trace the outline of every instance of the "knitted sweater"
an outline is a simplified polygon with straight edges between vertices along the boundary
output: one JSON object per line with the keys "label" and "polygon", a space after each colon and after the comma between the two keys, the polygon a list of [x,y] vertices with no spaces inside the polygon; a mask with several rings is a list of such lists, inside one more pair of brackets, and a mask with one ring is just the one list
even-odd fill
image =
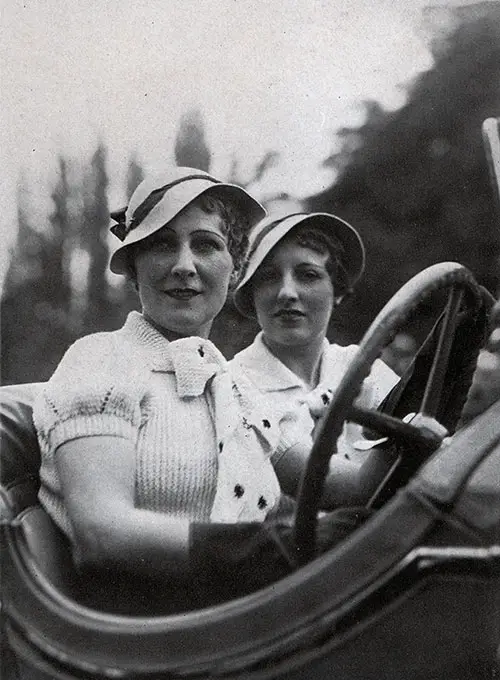
{"label": "knitted sweater", "polygon": [[56,523],[67,535],[72,536],[71,524],[66,509],[55,459],[59,445],[76,438],[104,435],[112,435],[133,441],[136,451],[135,506],[195,521],[262,521],[279,500],[279,485],[269,458],[279,441],[279,426],[272,416],[262,412],[246,386],[241,390],[228,373],[226,360],[209,340],[193,337],[169,342],[137,312],[131,312],[121,330],[87,336],[72,345],[34,404],[34,418],[42,455],[40,500]]}

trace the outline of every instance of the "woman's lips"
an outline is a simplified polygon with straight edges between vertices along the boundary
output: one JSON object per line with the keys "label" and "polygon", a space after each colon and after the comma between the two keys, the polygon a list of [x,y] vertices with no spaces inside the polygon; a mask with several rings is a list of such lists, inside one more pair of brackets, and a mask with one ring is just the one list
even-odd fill
{"label": "woman's lips", "polygon": [[167,295],[177,300],[182,300],[184,301],[189,300],[196,296],[201,292],[193,289],[184,288],[186,289],[180,288],[176,288],[174,289],[170,289],[165,291]]}
{"label": "woman's lips", "polygon": [[305,314],[298,310],[280,310],[273,316],[278,320],[284,323],[292,323],[292,324],[296,323],[304,318],[305,318]]}
{"label": "woman's lips", "polygon": [[299,310],[291,309],[281,309],[283,310],[278,310],[275,314],[275,316],[279,317],[288,318],[293,318],[300,317],[304,316],[304,313]]}

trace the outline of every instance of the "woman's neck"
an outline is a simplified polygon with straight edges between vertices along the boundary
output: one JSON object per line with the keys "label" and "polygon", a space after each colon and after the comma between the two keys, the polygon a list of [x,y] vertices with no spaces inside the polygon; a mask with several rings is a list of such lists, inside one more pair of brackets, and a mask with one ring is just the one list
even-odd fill
{"label": "woman's neck", "polygon": [[187,331],[184,333],[175,331],[167,328],[159,324],[144,312],[143,313],[144,318],[162,335],[169,341],[172,342],[183,338],[195,336],[207,339],[209,334],[211,325],[206,325],[201,328],[196,329],[196,332],[191,333]]}
{"label": "woman's neck", "polygon": [[285,346],[274,343],[264,336],[263,337],[264,343],[275,356],[296,375],[307,384],[310,389],[314,389],[319,382],[322,355],[323,351],[324,338],[320,337],[304,346]]}

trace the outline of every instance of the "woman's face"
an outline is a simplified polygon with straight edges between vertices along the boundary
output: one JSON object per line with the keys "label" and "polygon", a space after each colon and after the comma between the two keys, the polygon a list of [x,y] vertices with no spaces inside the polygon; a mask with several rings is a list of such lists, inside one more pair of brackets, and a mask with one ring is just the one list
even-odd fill
{"label": "woman's face", "polygon": [[156,326],[167,335],[184,337],[192,335],[207,337],[214,318],[221,310],[226,300],[229,280],[232,269],[232,259],[226,244],[226,239],[221,229],[221,217],[215,213],[207,214],[196,206],[189,206],[165,226],[151,236],[138,249],[135,258],[136,281],[144,315]]}
{"label": "woman's face", "polygon": [[254,304],[259,323],[270,346],[305,346],[316,340],[323,341],[334,305],[334,287],[326,267],[329,256],[300,245],[293,240],[284,238],[269,254],[256,272],[253,286]]}

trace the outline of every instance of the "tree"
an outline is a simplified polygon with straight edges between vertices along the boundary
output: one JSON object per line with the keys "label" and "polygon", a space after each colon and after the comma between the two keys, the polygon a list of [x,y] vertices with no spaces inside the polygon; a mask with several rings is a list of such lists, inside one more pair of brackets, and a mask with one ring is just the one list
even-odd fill
{"label": "tree", "polygon": [[9,266],[5,276],[3,295],[7,297],[15,292],[18,287],[28,281],[41,278],[42,273],[41,253],[46,247],[45,243],[46,238],[42,232],[33,228],[29,220],[28,198],[25,185],[25,180],[21,178],[17,195],[17,231],[15,245],[11,248]]}
{"label": "tree", "polygon": [[462,19],[447,37],[433,43],[434,67],[420,76],[409,88],[407,104],[397,112],[387,113],[374,103],[367,103],[367,120],[360,128],[345,128],[342,132],[343,148],[326,161],[339,169],[336,184],[308,201],[310,209],[334,212],[353,222],[359,229],[367,246],[368,264],[364,281],[345,311],[350,321],[350,327],[343,329],[348,340],[356,339],[390,296],[416,272],[438,261],[457,260],[471,269],[481,283],[493,291],[497,289],[500,237],[481,139],[481,123],[486,117],[497,115],[500,107],[500,13],[498,5],[482,16]]}
{"label": "tree", "polygon": [[[117,276],[115,281],[110,285],[109,292],[109,299],[114,311],[113,318],[116,319],[116,327],[122,323],[129,311],[140,308],[137,294],[130,281],[125,280],[124,277]],[[136,156],[134,154],[130,159],[127,172],[126,183],[126,189],[127,199],[129,199],[137,187],[144,178],[144,171]]]}
{"label": "tree", "polygon": [[59,167],[58,180],[51,195],[55,207],[49,218],[51,229],[47,234],[30,225],[29,211],[26,205],[26,193],[23,186],[18,195],[18,207],[19,227],[1,303],[2,327],[2,383],[24,382],[47,379],[53,371],[63,353],[75,336],[69,313],[70,301],[70,277],[69,264],[70,256],[67,246],[67,235],[71,231],[69,206],[70,196],[67,161],[60,156],[58,163]]}
{"label": "tree", "polygon": [[211,153],[206,143],[203,117],[199,109],[192,109],[181,117],[177,136],[175,144],[175,161],[178,166],[184,166],[196,168],[207,172],[209,171],[211,160]]}
{"label": "tree", "polygon": [[87,277],[87,303],[85,317],[85,327],[88,332],[102,328],[109,316],[108,286],[106,273],[109,254],[107,245],[109,221],[109,210],[107,198],[107,192],[108,180],[106,170],[106,149],[101,142],[91,158],[90,170],[84,178],[83,215],[83,223],[81,231],[81,246],[87,251],[89,263]]}
{"label": "tree", "polygon": [[144,173],[143,169],[135,155],[133,155],[130,159],[127,172],[127,179],[126,177],[127,188],[126,189],[127,199],[129,199],[139,184],[143,181],[144,177]]}
{"label": "tree", "polygon": [[70,256],[67,245],[68,236],[71,232],[71,225],[69,204],[70,198],[70,190],[68,180],[68,163],[61,155],[58,162],[59,166],[59,179],[51,196],[54,206],[54,210],[49,219],[52,227],[50,247],[44,251],[45,256],[43,262],[44,278],[47,292],[53,306],[66,313],[68,309],[71,295],[70,268],[69,262]]}

